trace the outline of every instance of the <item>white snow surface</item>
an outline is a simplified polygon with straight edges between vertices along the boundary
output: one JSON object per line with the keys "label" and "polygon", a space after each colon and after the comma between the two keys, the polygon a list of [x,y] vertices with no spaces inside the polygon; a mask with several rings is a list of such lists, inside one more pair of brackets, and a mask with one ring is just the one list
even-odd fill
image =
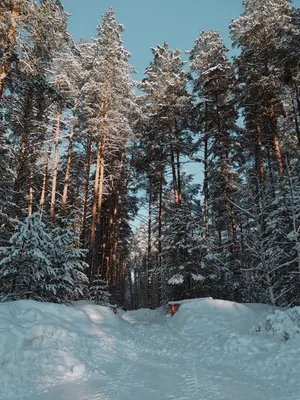
{"label": "white snow surface", "polygon": [[30,301],[9,302],[0,304],[0,400],[7,400],[221,400],[300,400],[300,336],[299,332],[300,308],[273,311],[269,306],[256,304],[245,305],[207,298],[184,302],[175,316],[166,315],[162,309],[154,310],[145,309],[128,312],[118,311],[116,316],[110,308],[77,301],[74,306],[68,306]]}

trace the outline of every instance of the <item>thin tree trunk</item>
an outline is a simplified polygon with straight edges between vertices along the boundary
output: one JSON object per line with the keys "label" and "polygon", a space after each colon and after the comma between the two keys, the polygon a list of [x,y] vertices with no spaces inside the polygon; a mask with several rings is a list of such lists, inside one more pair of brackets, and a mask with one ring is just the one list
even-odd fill
{"label": "thin tree trunk", "polygon": [[99,187],[98,196],[98,200],[97,219],[97,223],[100,223],[102,207],[103,192],[104,186],[104,179],[105,159],[105,132],[101,137],[100,158],[100,165],[99,178],[99,182],[98,189]]}
{"label": "thin tree trunk", "polygon": [[[21,207],[22,190],[24,182],[25,156],[25,142],[24,133],[22,133],[22,135],[20,139],[20,146],[18,158],[17,174],[15,182],[16,201],[15,201],[17,208]],[[18,218],[18,215],[16,215],[16,218]]]}
{"label": "thin tree trunk", "polygon": [[21,3],[24,1],[22,0],[18,0],[14,6],[11,12],[11,18],[7,33],[8,42],[9,42],[6,48],[3,53],[2,60],[0,68],[0,100],[2,96],[5,84],[9,69],[11,63],[9,59],[10,57],[10,51],[11,47],[15,44],[16,40],[15,36],[17,24],[17,17],[19,16]]}
{"label": "thin tree trunk", "polygon": [[161,170],[160,182],[159,193],[159,206],[158,225],[158,267],[160,268],[162,264],[162,240],[161,242],[162,236],[162,206],[163,186],[163,170]]}
{"label": "thin tree trunk", "polygon": [[[91,237],[90,242],[92,254],[91,265],[91,276],[92,280],[96,270],[96,260],[94,260],[95,250],[95,238],[96,224],[100,225],[102,206],[102,202],[104,182],[104,161],[105,139],[105,121],[106,117],[105,108],[108,103],[104,100],[101,104],[100,109],[100,118],[103,118],[102,127],[97,143],[97,155],[95,176],[94,187],[94,192],[92,212]],[[98,265],[97,269],[103,269],[103,261],[101,265],[102,266]],[[105,242],[102,243],[105,245]]]}
{"label": "thin tree trunk", "polygon": [[[30,148],[24,146],[30,144],[29,132],[28,123],[32,117],[33,99],[29,89],[26,93],[26,97],[23,116],[22,125],[22,131],[20,139],[20,147],[18,156],[17,173],[15,184],[16,201],[15,202],[17,207],[21,207],[21,202],[23,194],[23,187],[26,180],[29,172],[26,168],[28,165],[28,160],[30,159],[31,153]],[[15,216],[18,218],[18,215]]]}
{"label": "thin tree trunk", "polygon": [[101,139],[99,135],[97,142],[97,151],[96,166],[94,184],[94,192],[92,210],[92,214],[91,235],[90,241],[91,245],[91,249],[93,247],[95,239],[95,229],[97,217],[97,206],[98,204],[99,186],[100,166],[101,162]]}
{"label": "thin tree trunk", "polygon": [[278,169],[281,175],[283,175],[283,165],[280,147],[277,132],[277,126],[275,113],[273,104],[272,103],[269,107],[269,117],[271,121],[272,133],[272,141],[276,162],[277,160]]}
{"label": "thin tree trunk", "polygon": [[65,176],[63,193],[62,200],[62,205],[61,205],[63,210],[65,209],[67,201],[69,183],[70,179],[70,170],[71,162],[73,147],[73,137],[75,132],[75,128],[74,123],[72,123],[69,138],[68,151],[67,155],[66,168]]}
{"label": "thin tree trunk", "polygon": [[32,168],[30,168],[29,177],[29,193],[28,210],[28,216],[30,216],[32,215],[33,205],[33,173]]}
{"label": "thin tree trunk", "polygon": [[150,183],[149,192],[148,215],[148,236],[147,257],[147,281],[148,307],[151,308],[152,306],[151,285],[151,279],[152,259],[151,255],[152,249],[152,201],[152,190],[151,185]]}
{"label": "thin tree trunk", "polygon": [[209,232],[209,201],[208,180],[208,133],[206,129],[204,139],[204,190],[204,205],[205,223],[206,235],[208,238]]}
{"label": "thin tree trunk", "polygon": [[56,108],[56,112],[55,119],[56,123],[55,134],[55,139],[54,158],[53,163],[52,184],[51,197],[50,204],[50,218],[53,219],[55,214],[56,191],[57,183],[58,166],[59,150],[59,146],[60,124],[60,105],[58,104]]}
{"label": "thin tree trunk", "polygon": [[180,157],[180,153],[178,143],[179,132],[177,120],[175,118],[175,126],[176,138],[177,142],[176,143],[176,152],[177,170],[177,174],[178,198],[178,202],[180,205],[182,201],[181,184],[181,172]]}
{"label": "thin tree trunk", "polygon": [[[122,179],[124,175],[124,164],[126,148],[124,144],[124,148],[121,154],[121,157],[119,169],[120,170],[119,175],[117,190],[112,191],[112,196],[111,203],[113,207],[112,212],[111,221],[110,242],[110,265],[109,267],[111,272],[112,280],[114,275],[117,282],[116,259],[116,253],[118,245],[118,240],[120,232],[120,229],[116,229],[119,224],[117,220],[119,204],[119,199],[121,191],[122,183]],[[126,195],[127,191],[127,186],[129,175],[125,182],[123,197],[121,204],[121,212],[120,219],[122,223],[125,200]]]}
{"label": "thin tree trunk", "polygon": [[261,130],[259,125],[257,125],[257,130],[256,149],[256,171],[260,185],[261,184],[264,182],[264,171],[263,162],[262,147],[261,134]]}
{"label": "thin tree trunk", "polygon": [[235,213],[234,206],[231,202],[231,223],[232,231],[233,249],[233,254],[235,259],[238,259],[239,253],[239,247],[237,237],[237,233],[236,218]]}
{"label": "thin tree trunk", "polygon": [[175,204],[179,205],[179,197],[177,179],[176,175],[175,158],[173,144],[173,135],[171,119],[169,116],[169,128],[170,144],[170,148],[171,164],[172,174],[173,188],[174,194]]}
{"label": "thin tree trunk", "polygon": [[176,151],[177,163],[177,170],[178,188],[178,204],[180,205],[182,201],[181,184],[181,180],[180,163],[180,154],[179,150]]}
{"label": "thin tree trunk", "polygon": [[294,101],[294,93],[292,87],[290,90],[291,101],[292,103],[293,116],[294,114],[295,127],[298,140],[299,148],[300,146],[300,134],[299,123],[298,118]]}
{"label": "thin tree trunk", "polygon": [[86,228],[87,214],[88,202],[88,198],[90,182],[90,172],[92,160],[92,148],[93,138],[91,135],[91,137],[88,144],[87,155],[86,172],[86,176],[84,192],[83,216],[82,224],[81,239],[81,243],[85,243]]}
{"label": "thin tree trunk", "polygon": [[296,82],[294,82],[294,83],[296,98],[297,105],[299,117],[300,117],[300,99],[298,87]]}
{"label": "thin tree trunk", "polygon": [[45,201],[47,187],[49,171],[49,164],[51,156],[53,140],[53,138],[52,136],[49,142],[49,147],[47,153],[46,163],[45,167],[43,180],[41,193],[40,202],[40,206],[41,212],[43,212]]}
{"label": "thin tree trunk", "polygon": [[114,232],[114,225],[115,209],[117,206],[115,203],[116,199],[114,198],[117,197],[117,196],[114,189],[115,183],[114,177],[113,176],[110,172],[109,183],[110,200],[109,213],[108,238],[107,254],[108,260],[106,271],[106,276],[109,277],[111,283],[114,284],[114,273],[112,265],[113,248],[114,244],[113,242]]}

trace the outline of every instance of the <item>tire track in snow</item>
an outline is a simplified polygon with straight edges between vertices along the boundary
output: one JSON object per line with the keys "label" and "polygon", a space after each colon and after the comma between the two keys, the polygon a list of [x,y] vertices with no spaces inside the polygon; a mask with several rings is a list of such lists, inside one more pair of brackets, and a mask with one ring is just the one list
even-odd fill
{"label": "tire track in snow", "polygon": [[185,383],[183,392],[183,396],[179,399],[182,400],[198,400],[199,386],[199,384],[196,372],[196,366],[195,357],[196,357],[194,353],[190,353],[186,356],[185,363]]}
{"label": "tire track in snow", "polygon": [[[133,359],[129,361],[123,361],[118,371],[114,377],[110,380],[108,384],[104,389],[103,394],[110,400],[124,400],[128,394],[134,383],[133,379],[134,375],[137,370],[137,359],[136,354]],[[98,399],[95,396],[94,399]]]}

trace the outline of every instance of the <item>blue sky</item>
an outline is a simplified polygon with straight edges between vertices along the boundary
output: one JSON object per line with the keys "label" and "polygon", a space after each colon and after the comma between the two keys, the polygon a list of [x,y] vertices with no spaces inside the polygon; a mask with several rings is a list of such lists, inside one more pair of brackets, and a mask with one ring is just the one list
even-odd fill
{"label": "blue sky", "polygon": [[123,37],[125,48],[132,53],[131,63],[137,70],[137,79],[141,79],[144,71],[151,60],[152,56],[150,48],[165,41],[173,48],[184,50],[190,49],[201,30],[215,29],[219,31],[227,46],[230,46],[228,26],[232,18],[237,18],[242,11],[242,0],[114,0],[62,0],[66,11],[72,14],[69,20],[69,30],[75,40],[82,38],[89,39],[94,35],[96,26],[101,20],[101,16],[111,6],[115,9],[118,22],[124,24],[126,28]]}

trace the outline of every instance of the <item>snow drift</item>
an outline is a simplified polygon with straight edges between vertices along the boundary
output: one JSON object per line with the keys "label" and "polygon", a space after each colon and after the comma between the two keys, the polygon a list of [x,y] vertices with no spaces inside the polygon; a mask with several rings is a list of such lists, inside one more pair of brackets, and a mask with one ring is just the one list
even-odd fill
{"label": "snow drift", "polygon": [[111,309],[79,301],[73,306],[69,306],[31,301],[8,302],[0,305],[0,400],[34,400],[43,399],[80,400],[85,399],[128,400],[165,400],[169,398],[196,400],[203,397],[207,400],[253,400],[278,399],[300,400],[300,389],[298,378],[300,371],[300,337],[299,330],[300,308],[273,311],[266,305],[246,305],[208,298],[184,302],[174,317],[165,314],[162,309],[154,310],[144,309],[125,313],[119,310],[116,316]]}

